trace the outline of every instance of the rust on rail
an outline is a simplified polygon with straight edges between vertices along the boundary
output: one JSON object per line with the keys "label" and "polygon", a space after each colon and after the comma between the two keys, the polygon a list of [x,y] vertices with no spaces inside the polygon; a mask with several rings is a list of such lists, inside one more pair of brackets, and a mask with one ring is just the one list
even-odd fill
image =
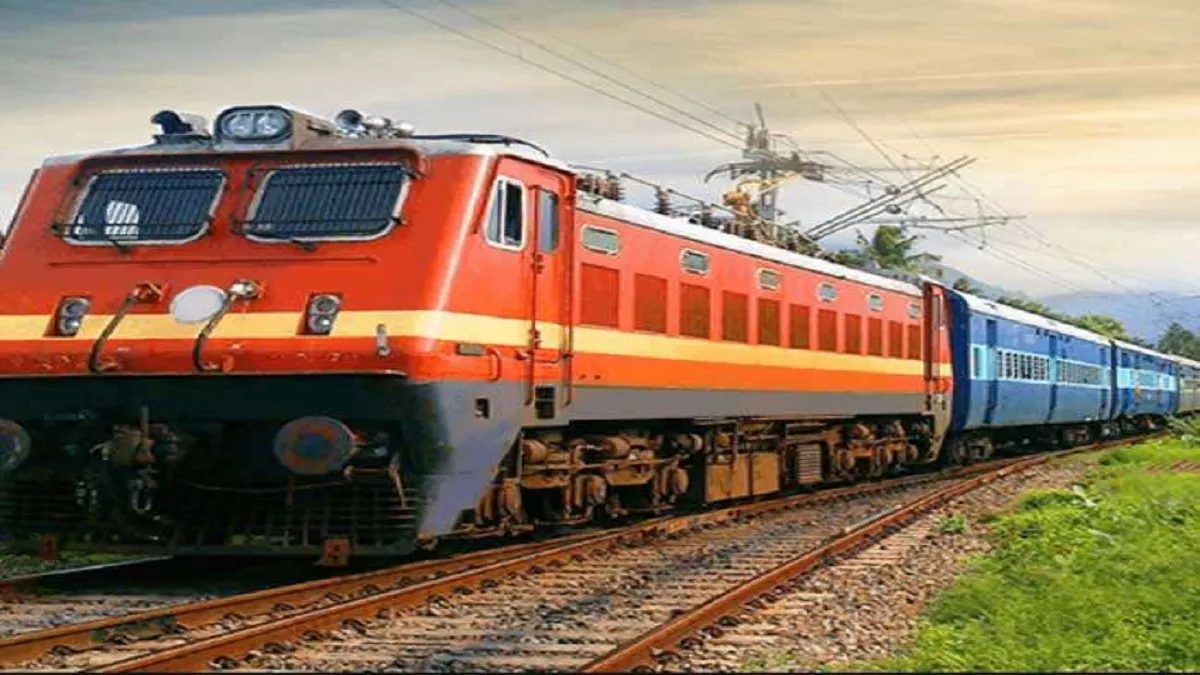
{"label": "rust on rail", "polygon": [[[351,620],[375,619],[382,611],[409,608],[494,580],[535,568],[558,564],[593,553],[706,525],[803,505],[815,504],[927,482],[942,480],[960,473],[978,471],[981,467],[969,467],[951,472],[904,477],[899,479],[826,490],[767,501],[755,502],[710,512],[680,516],[664,516],[605,533],[579,535],[543,543],[535,549],[510,547],[506,555],[495,554],[494,562],[485,564],[480,560],[453,573],[397,589],[384,591],[349,601],[297,613],[276,620],[98,667],[88,672],[187,672],[235,666],[248,651],[265,648],[273,649],[323,637],[324,632],[341,628]],[[278,590],[268,592],[280,597]]]}
{"label": "rust on rail", "polygon": [[1065,455],[1102,449],[1125,443],[1116,441],[1015,460],[993,462],[977,466],[983,473],[937,490],[900,507],[891,509],[852,526],[828,542],[711,599],[585,665],[580,672],[650,672],[677,655],[673,650],[697,645],[701,632],[720,622],[723,626],[738,620],[736,615],[758,598],[769,603],[775,596],[771,594],[832,558],[861,546],[883,533],[973,489],[1014,472],[1021,471]]}

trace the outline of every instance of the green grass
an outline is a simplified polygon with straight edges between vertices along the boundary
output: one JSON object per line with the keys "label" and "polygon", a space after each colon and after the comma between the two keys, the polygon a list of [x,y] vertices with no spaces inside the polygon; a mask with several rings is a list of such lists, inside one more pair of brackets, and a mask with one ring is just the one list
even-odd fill
{"label": "green grass", "polygon": [[139,557],[119,554],[63,552],[60,561],[42,561],[34,554],[12,552],[0,543],[0,579],[36,574],[62,569],[123,561]]}
{"label": "green grass", "polygon": [[1200,671],[1200,474],[1146,473],[1150,465],[1165,466],[1177,460],[1200,461],[1200,449],[1190,439],[1180,438],[1106,452],[1084,488],[1033,492],[1025,496],[1014,510],[991,522],[995,551],[974,561],[969,572],[934,602],[910,649],[902,655],[871,664],[854,664],[873,669],[913,671]]}

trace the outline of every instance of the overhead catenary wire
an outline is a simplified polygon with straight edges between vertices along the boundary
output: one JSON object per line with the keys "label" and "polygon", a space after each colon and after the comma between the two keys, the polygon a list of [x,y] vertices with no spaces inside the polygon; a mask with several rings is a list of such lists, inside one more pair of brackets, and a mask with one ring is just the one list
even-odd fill
{"label": "overhead catenary wire", "polygon": [[[675,89],[654,79],[649,78],[619,63],[581,45],[577,42],[568,41],[541,30],[541,34],[550,39],[590,58],[605,64],[631,77],[668,93],[730,123],[736,128],[743,127],[745,123],[710,105]],[[443,0],[443,4],[449,4]]]}
{"label": "overhead catenary wire", "polygon": [[718,133],[728,135],[740,144],[742,140],[741,135],[716,125],[674,105],[611,76],[541,42],[493,21],[474,11],[449,0],[436,0],[441,4],[471,17],[480,22],[513,38],[534,46],[542,51],[563,60],[626,90],[650,100]]}
{"label": "overhead catenary wire", "polygon": [[[569,74],[528,58],[524,54],[483,39],[392,0],[379,0],[383,5],[409,15],[485,47],[499,52],[598,94],[726,147],[742,149],[741,136],[590,66],[571,56],[486,18],[449,0],[436,0],[441,4],[471,17],[507,35],[537,48],[699,124],[702,128],[697,128]],[[909,171],[902,167],[826,92],[808,78],[813,86],[830,107],[898,171],[907,176]],[[707,104],[673,90],[667,86],[644,77],[589,50],[573,45],[575,51],[582,52],[599,61],[603,61],[640,80],[672,94],[737,125],[741,123]],[[975,186],[955,172],[964,190],[974,197],[982,217],[984,203],[1006,217],[1006,211]],[[870,175],[886,185],[891,183],[831,153],[819,153],[833,158],[848,169]],[[1005,254],[999,254],[1011,263],[1062,284],[1060,280],[1040,269],[1036,270]],[[905,127],[933,153],[928,141],[903,121]],[[1105,273],[1076,258],[1076,263],[1103,277]],[[1039,232],[1039,245],[1053,246]],[[950,217],[946,210],[935,204],[935,208],[944,216]],[[845,191],[847,186],[830,183],[832,187]],[[1151,300],[1160,306],[1164,301],[1151,295]],[[1108,276],[1109,283],[1121,284]],[[552,38],[565,44],[563,40]]]}
{"label": "overhead catenary wire", "polygon": [[595,93],[633,108],[643,113],[723,145],[740,149],[741,144],[714,135],[708,132],[692,127],[661,113],[607,91],[581,79],[560,71],[528,58],[519,52],[501,46],[419,12],[394,0],[377,0],[385,6],[409,15],[480,45],[519,60],[528,65],[587,89]]}

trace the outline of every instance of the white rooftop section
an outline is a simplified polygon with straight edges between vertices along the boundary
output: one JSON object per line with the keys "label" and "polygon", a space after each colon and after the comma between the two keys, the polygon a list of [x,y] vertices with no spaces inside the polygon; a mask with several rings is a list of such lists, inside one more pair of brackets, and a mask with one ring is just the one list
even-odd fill
{"label": "white rooftop section", "polygon": [[111,148],[82,153],[50,157],[43,162],[44,167],[74,163],[87,158],[101,157],[184,155],[203,153],[219,154],[260,152],[341,150],[350,149],[409,150],[425,156],[470,155],[489,157],[512,156],[570,173],[576,173],[567,163],[547,156],[525,145],[515,144],[471,142],[451,139],[389,139],[332,137],[295,148],[282,148],[278,146],[226,143],[218,145],[196,143],[172,145],[149,144]]}
{"label": "white rooftop section", "polygon": [[1062,334],[1106,345],[1112,342],[1109,338],[1090,331],[1036,314],[1000,303],[950,289],[947,289],[964,299],[969,309],[976,312],[1053,331]]}
{"label": "white rooftop section", "polygon": [[1114,339],[1112,342],[1119,347],[1126,350],[1160,358],[1175,360],[1178,357],[1172,357],[1157,351],[1144,347],[1123,341]]}
{"label": "white rooftop section", "polygon": [[683,219],[666,216],[587,193],[579,192],[577,198],[577,206],[582,211],[615,219],[675,235],[690,240],[742,253],[766,260],[812,271],[833,277],[885,289],[917,296],[921,296],[921,289],[913,284],[857,270],[827,261],[799,254],[766,244],[691,223]]}
{"label": "white rooftop section", "polygon": [[1183,365],[1195,368],[1200,368],[1200,361],[1196,361],[1185,357],[1174,355],[1165,355],[1170,359],[1175,361]]}

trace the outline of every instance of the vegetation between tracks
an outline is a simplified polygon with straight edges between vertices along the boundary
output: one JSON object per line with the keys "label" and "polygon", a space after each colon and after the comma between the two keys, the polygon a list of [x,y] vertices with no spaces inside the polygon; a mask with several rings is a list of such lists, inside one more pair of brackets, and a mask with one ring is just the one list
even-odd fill
{"label": "vegetation between tracks", "polygon": [[93,565],[114,563],[132,559],[139,556],[104,553],[87,553],[63,552],[60,559],[55,561],[46,561],[39,559],[37,555],[10,551],[5,544],[0,543],[0,579],[5,579]]}
{"label": "vegetation between tracks", "polygon": [[1181,429],[1177,438],[1108,451],[1085,486],[1027,494],[1014,509],[989,524],[995,548],[990,554],[974,561],[968,573],[934,602],[909,651],[869,666],[886,670],[923,671],[1123,671],[1200,670],[1200,634],[1194,627],[1200,608],[1200,591],[1194,581],[1200,578],[1200,473],[1170,470],[1172,465],[1183,462],[1200,467],[1200,428]]}

